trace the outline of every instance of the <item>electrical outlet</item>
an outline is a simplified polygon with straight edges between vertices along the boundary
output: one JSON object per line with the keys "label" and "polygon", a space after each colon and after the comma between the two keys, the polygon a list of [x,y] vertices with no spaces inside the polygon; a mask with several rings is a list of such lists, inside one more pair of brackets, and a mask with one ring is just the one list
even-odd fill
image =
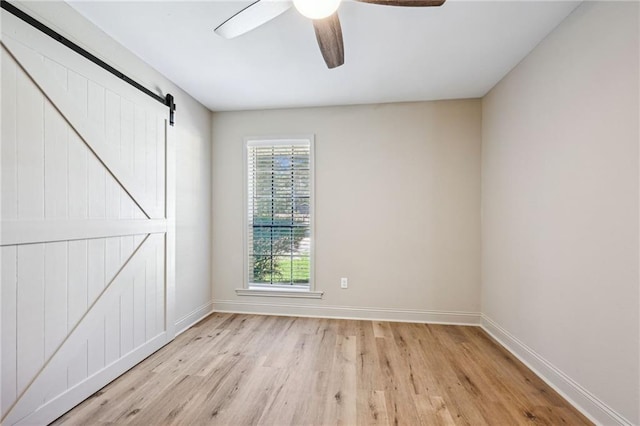
{"label": "electrical outlet", "polygon": [[341,278],[340,283],[342,289],[347,289],[348,287],[348,279],[346,277],[342,277],[344,278]]}

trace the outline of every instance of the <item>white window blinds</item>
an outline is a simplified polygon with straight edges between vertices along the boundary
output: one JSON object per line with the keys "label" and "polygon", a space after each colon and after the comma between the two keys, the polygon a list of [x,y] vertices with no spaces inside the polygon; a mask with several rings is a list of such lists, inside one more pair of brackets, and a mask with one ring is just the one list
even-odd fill
{"label": "white window blinds", "polygon": [[311,144],[309,140],[295,141],[248,141],[247,146],[248,194],[247,264],[249,285],[268,285],[309,286],[311,275],[311,173]]}

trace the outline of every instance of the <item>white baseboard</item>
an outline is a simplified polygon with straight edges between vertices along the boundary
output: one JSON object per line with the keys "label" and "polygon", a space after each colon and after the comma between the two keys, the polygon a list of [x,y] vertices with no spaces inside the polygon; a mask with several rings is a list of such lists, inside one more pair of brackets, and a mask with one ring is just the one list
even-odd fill
{"label": "white baseboard", "polygon": [[176,321],[175,328],[177,330],[176,335],[177,336],[211,313],[212,312],[213,302],[209,301]]}
{"label": "white baseboard", "polygon": [[506,349],[521,361],[538,376],[593,422],[602,425],[617,425],[632,426],[631,422],[618,413],[536,352],[484,314],[482,318],[481,327]]}
{"label": "white baseboard", "polygon": [[287,316],[365,320],[444,324],[467,325],[480,325],[481,314],[476,312],[466,312],[398,309],[353,307],[347,306],[334,306],[303,304],[270,303],[227,300],[213,300],[213,311],[217,312],[240,313]]}

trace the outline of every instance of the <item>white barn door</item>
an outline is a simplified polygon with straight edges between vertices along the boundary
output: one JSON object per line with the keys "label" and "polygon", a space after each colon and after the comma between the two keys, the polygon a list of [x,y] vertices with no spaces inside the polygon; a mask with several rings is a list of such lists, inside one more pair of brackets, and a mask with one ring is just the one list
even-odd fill
{"label": "white barn door", "polygon": [[0,403],[2,424],[47,424],[174,338],[174,287],[173,152],[168,136],[168,109],[6,12],[2,10],[1,87],[1,178],[0,235],[1,386]]}

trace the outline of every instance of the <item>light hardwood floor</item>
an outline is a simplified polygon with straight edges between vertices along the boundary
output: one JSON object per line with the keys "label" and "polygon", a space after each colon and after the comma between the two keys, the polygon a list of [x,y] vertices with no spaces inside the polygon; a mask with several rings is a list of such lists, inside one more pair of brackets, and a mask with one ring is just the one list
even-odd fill
{"label": "light hardwood floor", "polygon": [[514,425],[523,424],[578,425],[591,423],[521,363],[476,327],[265,316],[214,313],[57,420],[55,425],[124,424],[157,425],[171,424],[268,425],[356,425],[398,424],[403,425]]}

